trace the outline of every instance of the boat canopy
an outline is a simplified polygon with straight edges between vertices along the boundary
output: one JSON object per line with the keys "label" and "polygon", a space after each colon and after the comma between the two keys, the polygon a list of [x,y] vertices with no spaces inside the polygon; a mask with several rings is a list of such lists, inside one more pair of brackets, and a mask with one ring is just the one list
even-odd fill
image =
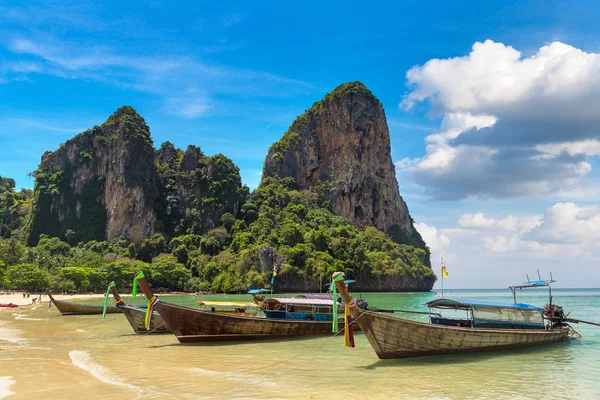
{"label": "boat canopy", "polygon": [[552,280],[545,280],[529,281],[524,283],[520,285],[510,286],[509,289],[518,289],[527,288],[542,287],[546,287],[553,283],[557,281],[550,279]]}
{"label": "boat canopy", "polygon": [[278,303],[286,305],[297,305],[320,306],[325,306],[330,307],[334,304],[332,299],[314,299],[292,298],[269,298],[264,300],[265,303]]}
{"label": "boat canopy", "polygon": [[258,294],[265,293],[269,293],[272,291],[269,289],[262,288],[260,289],[253,289],[248,291],[249,294]]}
{"label": "boat canopy", "polygon": [[[472,327],[489,328],[530,329],[544,329],[544,324],[542,310],[541,308],[525,304],[496,303],[492,302],[463,300],[461,301],[452,299],[443,298],[430,301],[426,304],[429,308],[463,310],[467,311],[467,315],[471,314]],[[448,320],[443,318],[435,317],[438,322]],[[450,320],[454,323],[456,320]]]}
{"label": "boat canopy", "polygon": [[332,295],[322,294],[300,294],[296,296],[293,298],[302,299],[319,299],[332,300],[333,298],[333,296]]}
{"label": "boat canopy", "polygon": [[440,298],[424,303],[430,308],[446,309],[469,310],[479,307],[503,309],[515,309],[519,310],[542,311],[541,308],[526,304],[518,303],[514,304],[508,303],[500,303],[472,300],[459,300],[444,298]]}
{"label": "boat canopy", "polygon": [[[346,286],[350,284],[350,283],[354,283],[357,281],[352,279],[348,279],[343,281]],[[325,285],[326,287],[331,286],[331,283],[329,283]]]}
{"label": "boat canopy", "polygon": [[202,306],[217,307],[243,307],[241,308],[250,307],[258,307],[258,305],[254,303],[240,302],[234,302],[214,301],[198,301],[197,304]]}

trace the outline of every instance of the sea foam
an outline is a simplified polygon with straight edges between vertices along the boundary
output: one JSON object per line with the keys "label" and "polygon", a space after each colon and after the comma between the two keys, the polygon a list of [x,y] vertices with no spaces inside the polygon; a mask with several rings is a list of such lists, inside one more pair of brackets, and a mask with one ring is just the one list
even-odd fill
{"label": "sea foam", "polygon": [[3,399],[11,395],[15,394],[15,392],[11,391],[10,388],[15,382],[15,380],[11,378],[13,377],[11,376],[0,376],[0,399]]}
{"label": "sea foam", "polygon": [[48,319],[33,318],[25,316],[27,315],[16,313],[14,316],[15,320],[20,320],[37,321],[46,320]]}
{"label": "sea foam", "polygon": [[0,323],[0,341],[7,341],[11,343],[19,344],[19,343],[24,341],[25,339],[20,336],[21,331],[18,329],[6,328],[2,326],[6,324],[3,324],[1,320]]}
{"label": "sea foam", "polygon": [[74,366],[88,372],[97,379],[105,383],[116,386],[136,392],[139,394],[145,390],[138,386],[127,383],[121,378],[112,374],[109,369],[93,361],[89,352],[77,350],[72,350],[69,355]]}

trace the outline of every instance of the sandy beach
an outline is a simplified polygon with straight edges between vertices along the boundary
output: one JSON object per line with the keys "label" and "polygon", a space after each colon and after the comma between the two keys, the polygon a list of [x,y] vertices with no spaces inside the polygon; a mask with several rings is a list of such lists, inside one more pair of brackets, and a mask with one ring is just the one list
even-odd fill
{"label": "sandy beach", "polygon": [[[12,294],[0,294],[0,304],[8,304],[12,303],[21,306],[31,305],[33,304],[32,300],[35,298],[39,298],[39,294],[31,294],[30,297],[23,297],[23,292],[15,292]],[[64,300],[68,301],[77,300],[81,300],[97,298],[102,298],[105,296],[102,294],[75,294],[71,295],[53,294],[53,297],[57,300]],[[49,302],[49,297],[44,294],[42,296],[42,302]]]}

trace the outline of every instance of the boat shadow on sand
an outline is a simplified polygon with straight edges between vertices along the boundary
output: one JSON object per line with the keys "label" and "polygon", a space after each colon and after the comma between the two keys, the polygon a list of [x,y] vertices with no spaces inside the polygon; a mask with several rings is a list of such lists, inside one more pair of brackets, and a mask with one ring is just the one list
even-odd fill
{"label": "boat shadow on sand", "polygon": [[515,358],[521,356],[536,356],[538,362],[542,363],[549,362],[555,362],[569,363],[573,357],[571,353],[566,347],[573,346],[573,343],[563,342],[539,345],[535,347],[506,350],[501,350],[485,352],[477,352],[457,354],[448,354],[416,357],[412,358],[400,358],[379,360],[371,364],[357,367],[358,369],[367,370],[373,370],[378,368],[382,368],[402,366],[424,366],[444,364],[464,364],[477,363],[499,358],[511,357]]}

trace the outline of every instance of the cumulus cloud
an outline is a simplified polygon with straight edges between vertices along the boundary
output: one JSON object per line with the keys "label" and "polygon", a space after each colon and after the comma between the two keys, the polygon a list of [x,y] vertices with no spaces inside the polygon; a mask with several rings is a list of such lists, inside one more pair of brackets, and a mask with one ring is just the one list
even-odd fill
{"label": "cumulus cloud", "polygon": [[410,88],[400,105],[406,109],[411,109],[418,103],[427,101],[434,115],[444,115],[440,132],[426,137],[427,152],[410,171],[412,178],[427,189],[430,195],[439,199],[458,199],[470,197],[503,197],[544,195],[574,188],[582,177],[592,169],[587,157],[600,154],[600,116],[595,106],[600,99],[600,54],[584,52],[571,46],[558,42],[543,47],[531,57],[523,57],[515,48],[488,40],[483,43],[475,43],[471,52],[466,56],[449,59],[433,59],[408,71],[407,80]]}
{"label": "cumulus cloud", "polygon": [[447,249],[450,244],[450,239],[444,234],[439,231],[436,227],[430,226],[424,223],[416,223],[415,226],[417,230],[421,235],[425,242],[429,247],[432,253],[440,253]]}
{"label": "cumulus cloud", "polygon": [[545,211],[542,223],[528,233],[525,238],[546,243],[571,244],[585,243],[589,241],[595,241],[600,238],[600,205],[588,206],[578,206],[574,203],[558,203]]}
{"label": "cumulus cloud", "polygon": [[488,229],[497,228],[512,231],[516,231],[518,226],[518,219],[510,215],[504,219],[499,220],[491,218],[486,218],[484,213],[477,213],[475,214],[465,214],[461,216],[458,222],[459,226],[467,228],[479,228]]}
{"label": "cumulus cloud", "polygon": [[556,203],[545,211],[543,215],[521,216],[517,217],[510,215],[500,219],[488,218],[483,213],[467,214],[462,215],[457,222],[458,230],[474,233],[479,237],[484,249],[490,254],[522,253],[536,258],[588,256],[593,257],[600,255],[600,209],[600,205],[580,206],[574,203]]}

